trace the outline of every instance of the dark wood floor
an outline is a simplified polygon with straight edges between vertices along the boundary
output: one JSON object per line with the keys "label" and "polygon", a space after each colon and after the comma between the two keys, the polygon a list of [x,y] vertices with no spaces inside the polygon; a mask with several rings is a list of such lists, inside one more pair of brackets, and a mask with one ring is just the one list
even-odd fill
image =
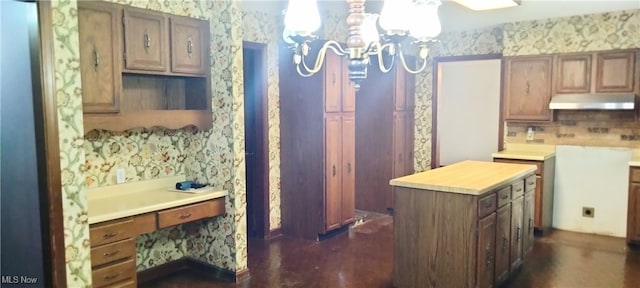
{"label": "dark wood floor", "polygon": [[[308,287],[391,287],[392,263],[392,217],[375,215],[368,217],[364,223],[353,227],[347,232],[319,243],[286,237],[282,237],[269,241],[258,239],[249,239],[249,260],[250,278],[240,283],[227,283],[213,280],[193,272],[183,272],[165,277],[141,287]],[[632,251],[628,249],[623,239],[559,231],[555,231],[549,235],[537,238],[530,258],[525,262],[523,268],[503,287],[595,287],[640,287],[640,252]]]}

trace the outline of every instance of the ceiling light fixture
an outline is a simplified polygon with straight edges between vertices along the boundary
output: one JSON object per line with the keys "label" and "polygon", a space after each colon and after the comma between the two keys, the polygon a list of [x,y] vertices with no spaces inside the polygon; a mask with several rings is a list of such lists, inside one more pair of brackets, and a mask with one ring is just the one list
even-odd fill
{"label": "ceiling light fixture", "polygon": [[[289,0],[284,20],[285,28],[283,32],[283,40],[290,45],[293,51],[293,59],[299,74],[304,77],[309,77],[321,70],[325,55],[328,49],[339,55],[348,57],[349,79],[355,83],[355,88],[359,89],[359,83],[367,77],[367,67],[369,63],[369,58],[373,56],[378,58],[379,68],[385,73],[390,71],[394,64],[397,55],[404,69],[413,74],[423,71],[426,66],[429,51],[427,46],[441,31],[441,26],[438,14],[438,9],[441,4],[441,0],[385,0],[380,15],[365,13],[365,0],[345,0],[349,6],[349,13],[346,19],[349,35],[345,48],[335,40],[327,40],[319,50],[315,60],[315,64],[309,68],[304,59],[309,55],[310,43],[317,38],[314,33],[321,25],[320,17],[316,0]],[[416,55],[421,62],[415,70],[407,65],[402,47],[406,42],[417,48]],[[383,61],[383,53],[391,56],[391,64],[385,65]],[[377,26],[385,32],[380,33]]]}
{"label": "ceiling light fixture", "polygon": [[521,4],[521,0],[452,0],[459,4],[472,10],[480,11],[513,7],[517,6]]}

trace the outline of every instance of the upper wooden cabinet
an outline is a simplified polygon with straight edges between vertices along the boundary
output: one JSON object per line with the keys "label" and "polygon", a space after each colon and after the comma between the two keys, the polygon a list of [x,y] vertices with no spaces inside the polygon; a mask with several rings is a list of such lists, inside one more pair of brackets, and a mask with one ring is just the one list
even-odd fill
{"label": "upper wooden cabinet", "polygon": [[621,50],[619,51],[611,51],[591,53],[568,54],[556,56],[555,71],[555,93],[604,93],[633,92],[635,88],[634,82],[635,80],[634,76],[636,57],[636,50]]}
{"label": "upper wooden cabinet", "polygon": [[326,68],[324,68],[325,96],[325,112],[355,112],[355,85],[349,80],[348,75],[347,61],[334,53],[328,52],[325,57],[325,62]]}
{"label": "upper wooden cabinet", "polygon": [[552,121],[552,111],[548,107],[551,95],[552,60],[552,56],[537,56],[535,57],[509,57],[505,59],[504,104],[505,121]]}
{"label": "upper wooden cabinet", "polygon": [[111,5],[100,5],[100,3],[90,3],[82,0],[78,5],[79,36],[80,46],[80,63],[84,113],[116,113],[120,111],[121,80],[120,74],[121,68],[120,46],[121,42],[119,37],[121,28],[119,18],[121,10]]}
{"label": "upper wooden cabinet", "polygon": [[171,43],[171,71],[179,73],[204,74],[210,69],[209,62],[209,24],[207,21],[183,17],[172,16],[170,19]]}
{"label": "upper wooden cabinet", "polygon": [[166,15],[146,10],[131,8],[128,7],[124,9],[124,37],[125,69],[132,70],[167,71],[167,65],[169,56],[168,31]]}
{"label": "upper wooden cabinet", "polygon": [[[97,129],[120,131],[135,128],[146,128],[157,126],[176,129],[191,125],[203,129],[212,128],[209,51],[209,21],[194,19],[125,6],[117,4],[97,1],[81,1],[78,5],[81,73],[83,93],[83,121],[85,132]],[[170,34],[169,23],[172,29]]]}

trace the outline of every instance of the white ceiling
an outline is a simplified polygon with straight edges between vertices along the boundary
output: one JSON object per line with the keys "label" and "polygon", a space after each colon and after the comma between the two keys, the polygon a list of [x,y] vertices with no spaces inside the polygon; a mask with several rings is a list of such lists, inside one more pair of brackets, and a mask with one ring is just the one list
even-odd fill
{"label": "white ceiling", "polygon": [[[520,6],[492,11],[472,11],[448,0],[444,0],[440,10],[440,17],[444,31],[461,30],[492,26],[502,23],[569,16],[623,10],[640,9],[640,0],[522,0]],[[268,11],[276,14],[280,13],[286,6],[286,0],[242,0],[242,9],[249,10]],[[319,0],[319,5],[336,9],[346,9],[345,0]],[[381,0],[368,0],[367,12],[378,12]]]}

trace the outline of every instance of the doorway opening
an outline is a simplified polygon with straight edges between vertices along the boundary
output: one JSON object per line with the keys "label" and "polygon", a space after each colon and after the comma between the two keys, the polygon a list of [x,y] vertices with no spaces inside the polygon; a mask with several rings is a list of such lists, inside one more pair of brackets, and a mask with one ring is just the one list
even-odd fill
{"label": "doorway opening", "polygon": [[267,238],[269,234],[269,198],[268,189],[269,185],[268,172],[268,147],[267,94],[267,71],[266,44],[244,41],[243,46],[243,57],[245,136],[245,152],[247,203],[247,236],[257,238]]}

